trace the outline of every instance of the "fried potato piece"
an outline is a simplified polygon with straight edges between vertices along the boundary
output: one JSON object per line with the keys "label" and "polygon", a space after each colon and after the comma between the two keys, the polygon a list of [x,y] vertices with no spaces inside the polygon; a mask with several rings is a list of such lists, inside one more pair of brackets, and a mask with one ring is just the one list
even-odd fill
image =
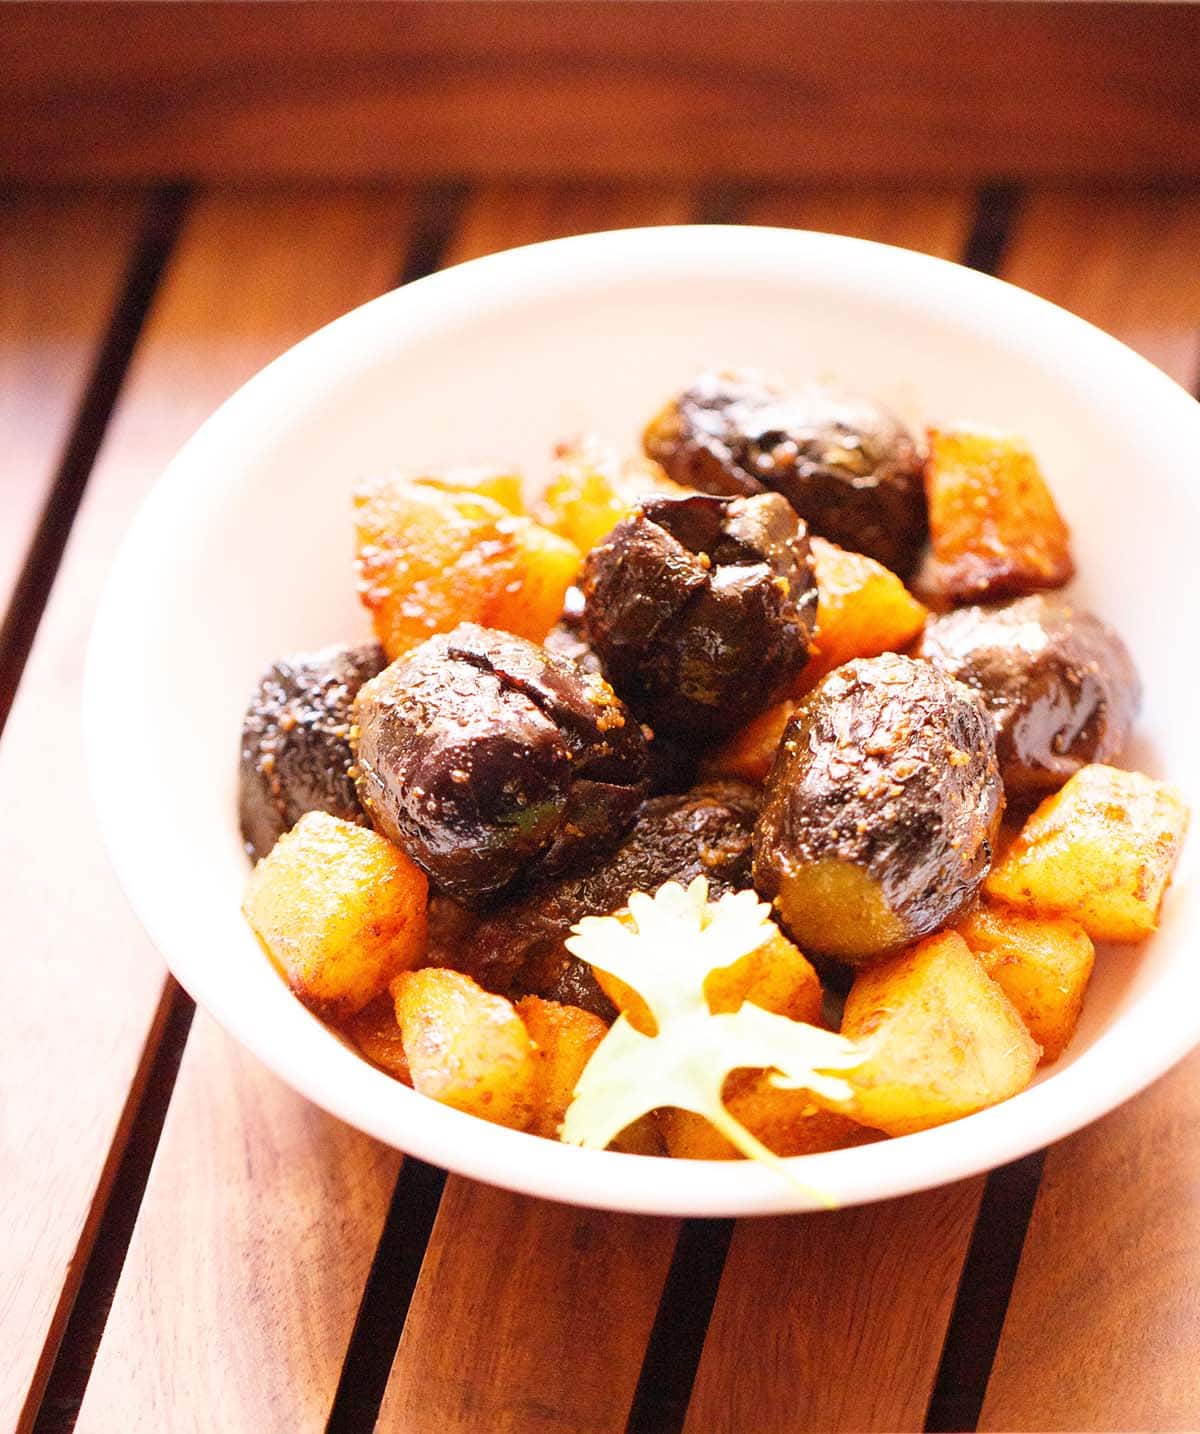
{"label": "fried potato piece", "polygon": [[509,511],[493,498],[470,492],[449,491],[409,479],[387,477],[355,493],[357,566],[360,598],[371,613],[376,634],[391,662],[432,636],[469,621],[541,642],[560,615],[565,595],[578,570],[582,555],[574,545],[528,518]]}
{"label": "fried potato piece", "polygon": [[486,992],[469,977],[447,968],[429,967],[399,975],[390,986],[414,1087],[418,1092],[460,1110],[515,1129],[526,1129],[532,1120],[538,1075],[534,1044],[513,1004],[503,997]]}
{"label": "fried potato piece", "polygon": [[512,471],[480,467],[463,467],[412,475],[407,480],[442,492],[473,495],[491,499],[511,513],[524,514],[521,474]]}
{"label": "fried potato piece", "polygon": [[1185,835],[1189,810],[1177,791],[1142,774],[1093,763],[1081,769],[1035,810],[1002,860],[991,870],[984,887],[989,896],[1033,915],[1066,917],[1077,921],[1094,941],[1137,942],[1156,930],[1161,903]]}
{"label": "fried potato piece", "polygon": [[[731,966],[713,971],[704,985],[710,1010],[715,1013],[736,1011],[744,1001],[750,1001],[768,1011],[811,1024],[820,1024],[823,995],[819,977],[807,959],[781,932]],[[624,982],[609,973],[595,969],[596,978],[605,994],[641,1034],[652,1034],[656,1028],[652,1015],[641,996]]]}
{"label": "fried potato piece", "polygon": [[[772,1084],[766,1072],[740,1071],[729,1077],[723,1095],[727,1110],[779,1157],[819,1153],[865,1143],[878,1137],[874,1133],[845,1115],[817,1107],[808,1091],[781,1088]],[[744,1157],[707,1119],[690,1111],[672,1108],[658,1112],[668,1154],[676,1158],[727,1160]]]}
{"label": "fried potato piece", "polygon": [[561,447],[557,453],[554,469],[535,512],[539,521],[574,544],[584,554],[603,541],[617,524],[629,516],[639,500],[648,496],[681,496],[690,491],[670,480],[659,464],[640,455],[621,461],[614,452],[588,437]]}
{"label": "fried potato piece", "polygon": [[777,753],[783,732],[797,704],[795,699],[787,699],[768,708],[738,730],[719,747],[704,756],[700,769],[703,778],[735,777],[756,784],[764,782]]}
{"label": "fried potato piece", "polygon": [[367,1060],[406,1085],[412,1086],[411,1074],[395,1012],[394,1003],[389,992],[385,991],[344,1024],[343,1031]]}
{"label": "fried potato piece", "polygon": [[532,1119],[528,1129],[535,1134],[556,1140],[577,1082],[584,1068],[609,1029],[606,1022],[588,1010],[527,995],[516,1003],[516,1010],[534,1044],[535,1076],[532,1091]]}
{"label": "fried potato piece", "polygon": [[808,692],[822,676],[848,661],[904,650],[922,630],[928,610],[911,594],[897,575],[867,555],[849,551],[814,535],[811,544],[819,596],[815,642],[816,651],[800,675],[798,692]]}
{"label": "fried potato piece", "polygon": [[929,455],[925,471],[932,556],[929,579],[934,589],[956,602],[978,602],[1063,586],[1074,573],[1067,528],[1031,452],[1019,438],[967,431],[929,429]]}
{"label": "fried potato piece", "polygon": [[956,928],[989,974],[1013,1003],[1029,1031],[1042,1048],[1043,1065],[1058,1059],[1075,1033],[1096,955],[1091,939],[1078,923],[1069,919],[1031,918],[991,904],[979,908]]}
{"label": "fried potato piece", "polygon": [[862,1046],[867,1055],[863,1065],[845,1075],[855,1094],[841,1112],[871,1127],[896,1136],[938,1125],[995,1104],[1023,1090],[1034,1074],[1041,1052],[1010,1000],[986,972],[960,935],[950,932],[930,937],[896,956],[860,971],[847,998],[841,1033]]}
{"label": "fried potato piece", "polygon": [[399,849],[373,831],[318,811],[307,812],[256,866],[249,879],[243,904],[244,914],[297,996],[316,1014],[335,1023],[353,1016],[384,990],[394,975],[419,963],[425,950],[428,884],[424,873]]}

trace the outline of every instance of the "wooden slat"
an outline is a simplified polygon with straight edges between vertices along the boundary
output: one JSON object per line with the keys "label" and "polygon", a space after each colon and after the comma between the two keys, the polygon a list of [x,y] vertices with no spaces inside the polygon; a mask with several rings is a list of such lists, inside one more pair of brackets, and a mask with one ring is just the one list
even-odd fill
{"label": "wooden slat", "polygon": [[623,1431],[674,1243],[677,1222],[608,1214],[538,1201],[453,1178],[447,1186],[392,1371],[378,1429],[402,1434],[528,1434],[532,1430],[569,1434],[614,1434]]}
{"label": "wooden slat", "polygon": [[[6,1035],[0,1049],[5,1094],[0,1259],[0,1423],[9,1428],[45,1369],[108,1185],[164,992],[164,972],[112,878],[90,813],[79,731],[79,692],[85,642],[104,577],[134,509],[175,448],[231,389],[294,339],[389,282],[399,263],[405,209],[389,198],[352,196],[342,199],[205,201],[190,223],[89,485],[0,749],[0,872],[4,872],[5,951],[12,979],[6,986]],[[167,1368],[166,1330],[137,1324],[128,1311],[153,1282],[156,1252],[172,1271],[188,1255],[190,1278],[163,1291],[163,1321],[204,1310],[211,1320],[203,1335],[211,1350],[231,1350],[235,1339],[279,1350],[317,1318],[346,1333],[357,1296],[351,1278],[367,1264],[387,1199],[381,1192],[374,1219],[347,1233],[330,1221],[327,1246],[296,1275],[321,1294],[314,1311],[298,1301],[238,1305],[231,1292],[214,1289],[213,1250],[236,1236],[197,1184],[189,1201],[176,1201],[162,1173],[136,1249],[140,1286],[126,1285],[118,1298],[114,1330],[138,1341],[112,1347],[121,1397],[106,1410],[94,1403],[91,1416],[101,1427],[148,1428],[149,1390],[130,1377],[134,1350],[150,1341],[181,1398],[213,1367],[192,1360]],[[250,1082],[229,1110],[228,1149],[246,1148],[241,1121],[264,1093]],[[265,1183],[235,1208],[251,1241],[268,1195]],[[251,1186],[245,1161],[224,1167],[224,1190]],[[327,1183],[314,1151],[305,1166],[314,1200]],[[360,1142],[364,1172],[378,1157]],[[312,1121],[296,1099],[297,1120]],[[305,1386],[290,1396],[300,1408]]]}
{"label": "wooden slat", "polygon": [[[575,1434],[624,1429],[677,1233],[677,1222],[577,1210],[538,1202],[451,1177],[436,1221],[385,1395],[378,1428],[405,1434],[516,1434],[533,1429]],[[688,220],[694,208],[687,194],[660,190],[626,191],[575,185],[550,187],[500,186],[481,191],[469,205],[446,259],[455,263],[498,248],[598,228]]]}
{"label": "wooden slat", "polygon": [[168,14],[152,4],[6,5],[0,64],[0,173],[32,177],[350,177],[460,174],[475,178],[556,176],[978,180],[1003,174],[1045,177],[1193,175],[1200,169],[1200,121],[1190,63],[1200,45],[1200,14],[1194,7],[1085,4],[815,3],[791,6],[747,0],[735,5],[523,3],[226,6],[193,3]]}
{"label": "wooden slat", "polygon": [[735,1230],[685,1426],[692,1434],[789,1434],[921,1429],[983,1184],[972,1180],[929,1194],[830,1214],[740,1222]]}
{"label": "wooden slat", "polygon": [[[1049,1151],[984,1406],[981,1430],[1200,1428],[1200,1278],[1200,1056],[1192,1056],[1139,1098]],[[1027,205],[1010,255],[1009,276],[1115,332],[1194,391],[1200,383],[1200,196],[1097,196],[1047,192]]]}
{"label": "wooden slat", "polygon": [[213,1429],[215,1416],[229,1430],[317,1429],[327,1417],[398,1169],[396,1152],[367,1139],[294,1094],[201,1013],[197,1013],[143,1205],[76,1429],[114,1434]]}
{"label": "wooden slat", "polygon": [[[983,1186],[981,1178],[892,1203],[834,1214],[740,1223],[734,1232],[685,1425],[690,1434],[730,1434],[753,1427],[757,1434],[919,1429],[924,1418]],[[795,226],[849,234],[956,258],[965,250],[972,217],[972,196],[960,191],[837,190],[766,195],[745,207],[746,222]]]}
{"label": "wooden slat", "polygon": [[0,615],[3,619],[74,423],[125,273],[132,259],[145,203],[136,195],[118,196],[17,192],[0,198],[0,487],[4,513],[0,526]]}

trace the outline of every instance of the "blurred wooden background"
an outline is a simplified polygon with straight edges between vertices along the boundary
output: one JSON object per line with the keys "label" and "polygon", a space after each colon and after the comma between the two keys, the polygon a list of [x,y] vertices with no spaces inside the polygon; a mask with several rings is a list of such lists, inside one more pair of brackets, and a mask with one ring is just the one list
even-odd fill
{"label": "blurred wooden background", "polygon": [[1173,180],[1200,174],[1200,10],[1192,5],[1059,3],[765,3],[749,0],[726,3],[524,3],[289,3],[270,4],[12,3],[0,5],[0,177],[23,180],[270,179],[554,176],[744,181],[772,178],[947,180],[1081,178]]}

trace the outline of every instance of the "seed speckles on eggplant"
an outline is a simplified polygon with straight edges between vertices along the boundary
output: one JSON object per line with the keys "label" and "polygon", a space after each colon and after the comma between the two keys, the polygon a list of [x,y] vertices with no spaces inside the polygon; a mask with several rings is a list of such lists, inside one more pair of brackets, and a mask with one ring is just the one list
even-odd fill
{"label": "seed speckles on eggplant", "polygon": [[989,868],[1004,804],[991,720],[977,695],[924,662],[892,654],[848,663],[827,676],[793,713],[765,786],[763,810],[755,831],[754,879],[758,891],[773,901],[784,928],[803,951],[859,964],[890,954],[944,926],[974,897]]}

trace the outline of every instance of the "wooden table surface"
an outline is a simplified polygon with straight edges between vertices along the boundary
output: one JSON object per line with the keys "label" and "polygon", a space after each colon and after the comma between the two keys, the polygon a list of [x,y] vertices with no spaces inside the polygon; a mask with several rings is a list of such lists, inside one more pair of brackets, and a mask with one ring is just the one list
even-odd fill
{"label": "wooden table surface", "polygon": [[1137,1100],[1070,1140],[986,1178],[862,1210],[763,1221],[677,1221],[587,1212],[501,1193],[399,1156],[309,1106],[232,1043],[171,981],[118,891],[95,831],[82,759],[78,690],[89,623],[120,536],[166,460],[213,408],[266,361],[318,325],[402,280],[490,250],[588,229],[712,218],[837,230],[968,261],[1047,296],[1119,335],[1195,392],[1200,381],[1200,193],[1119,189],[692,189],[582,183],[471,187],[433,182],[416,187],[6,190],[0,198],[0,835],[5,994],[0,1063],[0,1427],[107,1434],[197,1430],[615,1434],[786,1434],[812,1430],[1179,1430],[1200,1428],[1200,1062],[1194,1057]]}

